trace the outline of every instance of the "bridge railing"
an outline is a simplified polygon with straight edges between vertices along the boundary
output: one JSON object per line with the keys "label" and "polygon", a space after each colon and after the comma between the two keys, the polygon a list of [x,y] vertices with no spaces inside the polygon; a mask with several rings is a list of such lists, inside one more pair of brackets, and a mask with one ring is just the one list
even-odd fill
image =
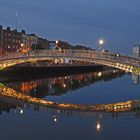
{"label": "bridge railing", "polygon": [[17,52],[15,53],[11,53],[0,56],[0,61],[2,61],[14,59],[21,59],[19,58],[25,59],[38,57],[51,57],[58,58],[56,57],[69,58],[85,59],[89,60],[91,59],[108,61],[121,63],[125,64],[129,64],[137,66],[140,66],[140,59],[127,56],[122,55],[116,56],[116,54],[106,52],[102,52],[86,50],[39,50],[35,51],[31,51],[27,53],[21,53]]}

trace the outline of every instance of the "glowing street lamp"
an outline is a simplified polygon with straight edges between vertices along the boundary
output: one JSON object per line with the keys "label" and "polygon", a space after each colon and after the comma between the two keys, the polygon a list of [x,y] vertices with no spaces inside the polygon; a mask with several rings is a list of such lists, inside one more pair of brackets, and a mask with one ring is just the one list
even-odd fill
{"label": "glowing street lamp", "polygon": [[56,40],[56,48],[59,50],[61,50],[59,43],[59,40]]}
{"label": "glowing street lamp", "polygon": [[103,45],[104,44],[104,40],[102,39],[100,39],[99,42],[100,45]]}
{"label": "glowing street lamp", "polygon": [[24,45],[25,44],[21,43],[20,48],[19,50],[23,50],[24,49]]}
{"label": "glowing street lamp", "polygon": [[21,43],[21,47],[25,46],[23,45],[25,44]]}
{"label": "glowing street lamp", "polygon": [[104,51],[103,46],[105,42],[103,39],[101,39],[98,41],[99,45],[99,49],[102,51]]}
{"label": "glowing street lamp", "polygon": [[56,44],[60,43],[58,42],[60,41],[56,40]]}

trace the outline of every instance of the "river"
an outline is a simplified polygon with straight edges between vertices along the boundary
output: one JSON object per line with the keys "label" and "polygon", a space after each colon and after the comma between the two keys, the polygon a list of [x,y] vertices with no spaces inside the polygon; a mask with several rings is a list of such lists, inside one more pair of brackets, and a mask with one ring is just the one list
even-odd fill
{"label": "river", "polygon": [[[80,140],[94,140],[92,139],[101,140],[106,140],[104,139],[113,140],[138,140],[140,136],[139,131],[140,127],[139,122],[140,115],[139,108],[135,111],[131,111],[121,112],[123,111],[116,112],[96,111],[98,112],[90,111],[84,111],[61,109],[62,108],[57,109],[37,104],[33,104],[26,101],[19,100],[0,95],[0,113],[1,111],[0,120],[0,128],[1,132],[0,135],[1,139],[9,140],[13,139],[28,140],[34,139],[35,140],[43,140],[47,139],[54,140],[60,139],[61,140],[69,140],[73,139]],[[1,81],[1,85],[6,86],[21,94],[34,98],[56,102],[60,103],[81,104],[89,105],[92,104],[111,104],[115,103],[128,101],[132,101],[140,99],[139,89],[139,85],[136,81],[132,80],[132,75],[116,70],[106,70],[102,71],[95,71],[88,73],[69,75],[58,75],[55,77],[49,77],[41,76],[36,78],[32,77],[30,79],[25,77],[24,80],[9,80],[5,80]]]}

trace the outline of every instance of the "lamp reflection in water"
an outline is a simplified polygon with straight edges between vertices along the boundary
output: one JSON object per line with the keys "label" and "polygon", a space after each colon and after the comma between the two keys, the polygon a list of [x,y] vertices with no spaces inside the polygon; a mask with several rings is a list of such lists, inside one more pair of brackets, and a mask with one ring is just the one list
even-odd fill
{"label": "lamp reflection in water", "polygon": [[58,121],[58,119],[56,115],[53,115],[53,122],[57,123]]}
{"label": "lamp reflection in water", "polygon": [[20,111],[20,114],[24,114],[22,113],[24,112],[22,108]]}
{"label": "lamp reflection in water", "polygon": [[14,111],[16,112],[14,113],[18,113],[22,115],[24,112],[24,110],[20,108],[17,107]]}
{"label": "lamp reflection in water", "polygon": [[101,132],[103,128],[101,123],[101,119],[104,117],[101,115],[97,115],[96,118],[96,132],[97,134],[101,133]]}
{"label": "lamp reflection in water", "polygon": [[99,77],[103,76],[102,75],[102,72],[98,72],[97,75]]}
{"label": "lamp reflection in water", "polygon": [[102,129],[101,121],[97,120],[96,123],[96,133],[99,133],[97,134],[101,133]]}

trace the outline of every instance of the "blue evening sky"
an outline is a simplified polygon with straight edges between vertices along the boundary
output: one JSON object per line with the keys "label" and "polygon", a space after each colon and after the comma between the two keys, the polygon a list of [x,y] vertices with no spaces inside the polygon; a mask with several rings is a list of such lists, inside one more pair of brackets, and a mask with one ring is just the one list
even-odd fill
{"label": "blue evening sky", "polygon": [[16,22],[16,10],[18,13],[18,30],[25,29],[27,33],[34,33],[44,38],[51,40],[61,39],[73,44],[81,44],[97,48],[97,43],[99,38],[104,38],[106,41],[105,47],[110,50],[116,51],[120,51],[124,53],[131,53],[133,45],[140,43],[140,13],[139,9],[140,5],[140,0],[21,0],[0,0],[0,24],[5,27],[10,26],[12,29],[15,28]]}

